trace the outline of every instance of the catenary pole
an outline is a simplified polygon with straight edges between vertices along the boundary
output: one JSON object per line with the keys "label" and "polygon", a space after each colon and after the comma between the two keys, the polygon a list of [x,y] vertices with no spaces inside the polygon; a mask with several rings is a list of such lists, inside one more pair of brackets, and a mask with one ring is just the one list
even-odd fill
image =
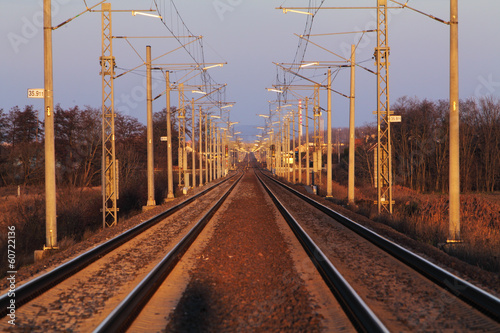
{"label": "catenary pole", "polygon": [[46,247],[50,249],[57,247],[57,231],[56,208],[56,187],[55,164],[54,118],[53,85],[53,67],[52,44],[52,35],[51,0],[44,0],[43,6],[44,12],[44,86],[45,130],[45,183],[46,205]]}
{"label": "catenary pole", "polygon": [[153,134],[153,127],[152,86],[151,63],[151,46],[147,45],[146,48],[146,58],[147,80],[147,174],[148,194],[147,207],[151,207],[156,206],[155,198],[154,179],[154,157]]}
{"label": "catenary pole", "polygon": [[202,108],[203,107],[199,106],[199,186],[202,186],[203,184],[203,170],[202,151],[202,118],[203,120],[202,113]]}
{"label": "catenary pole", "polygon": [[460,176],[459,153],[459,99],[458,46],[458,0],[451,0],[450,3],[450,155],[449,178],[449,231],[448,242],[458,242],[461,240],[460,231]]}
{"label": "catenary pole", "polygon": [[326,197],[332,197],[332,124],[331,120],[332,110],[331,79],[331,69],[328,69],[327,79],[328,81],[327,88],[328,86],[327,99],[327,192]]}
{"label": "catenary pole", "polygon": [[349,130],[349,155],[348,178],[348,200],[349,204],[354,204],[355,196],[355,190],[354,192],[355,184],[355,45],[351,45],[351,65],[350,72],[351,76],[350,99],[350,107]]}
{"label": "catenary pole", "polygon": [[192,143],[191,147],[192,149],[192,187],[195,188],[196,186],[196,167],[195,146],[195,102],[193,97],[191,102],[192,116],[192,127],[191,125],[192,133],[191,132]]}
{"label": "catenary pole", "polygon": [[205,114],[205,183],[207,183],[210,181],[209,178],[209,157],[208,144],[209,140],[208,133],[208,114]]}
{"label": "catenary pole", "polygon": [[173,172],[172,149],[172,134],[171,127],[170,90],[170,74],[168,70],[166,72],[166,100],[167,120],[166,118],[167,124],[167,146],[168,144],[167,151],[167,171],[168,189],[167,200],[170,200],[174,199],[173,184]]}
{"label": "catenary pole", "polygon": [[306,126],[305,124],[306,130],[306,185],[310,185],[310,157],[309,136],[308,115],[308,104],[309,100],[306,96],[305,103],[305,116]]}

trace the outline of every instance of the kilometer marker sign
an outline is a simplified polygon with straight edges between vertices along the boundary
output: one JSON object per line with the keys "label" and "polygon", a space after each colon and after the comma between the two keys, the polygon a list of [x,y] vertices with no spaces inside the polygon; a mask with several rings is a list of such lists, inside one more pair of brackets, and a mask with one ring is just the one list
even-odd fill
{"label": "kilometer marker sign", "polygon": [[27,97],[30,98],[44,98],[44,89],[28,89],[27,93]]}

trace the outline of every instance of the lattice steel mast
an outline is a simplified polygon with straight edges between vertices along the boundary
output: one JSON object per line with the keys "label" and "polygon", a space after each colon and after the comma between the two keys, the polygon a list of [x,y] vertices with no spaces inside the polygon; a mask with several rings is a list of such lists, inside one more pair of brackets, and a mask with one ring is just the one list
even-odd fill
{"label": "lattice steel mast", "polygon": [[187,170],[186,140],[186,132],[185,134],[186,126],[186,115],[184,90],[184,86],[181,82],[178,86],[179,100],[178,112],[179,126],[179,137],[178,162],[179,170],[178,168],[179,176],[179,182],[178,187],[182,188],[186,186],[185,181],[185,173]]}
{"label": "lattice steel mast", "polygon": [[322,149],[321,140],[322,136],[321,129],[321,120],[320,97],[320,85],[316,84],[314,88],[313,112],[314,124],[314,131],[313,138],[314,144],[313,161],[313,172],[317,174],[313,179],[314,185],[321,185],[321,176],[322,166],[321,168],[322,160]]}
{"label": "lattice steel mast", "polygon": [[377,204],[379,213],[385,211],[392,214],[392,207],[393,203],[392,196],[392,160],[391,155],[390,122],[389,85],[389,57],[390,49],[388,45],[387,10],[387,0],[377,0],[377,46],[374,53],[377,69],[377,125],[378,135],[376,155],[377,160],[376,177],[375,179],[377,188],[378,196]]}
{"label": "lattice steel mast", "polygon": [[118,210],[117,206],[118,192],[115,147],[115,132],[114,91],[114,77],[115,59],[113,55],[112,42],[112,27],[111,4],[107,3],[101,4],[102,14],[102,54],[100,58],[102,85],[102,166],[101,173],[102,177],[103,215],[103,228],[114,226],[118,220],[117,214]]}

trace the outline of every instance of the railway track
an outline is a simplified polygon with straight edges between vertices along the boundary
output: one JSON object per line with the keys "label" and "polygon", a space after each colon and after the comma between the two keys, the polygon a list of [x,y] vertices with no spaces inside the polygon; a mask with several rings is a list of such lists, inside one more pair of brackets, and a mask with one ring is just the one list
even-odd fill
{"label": "railway track", "polygon": [[[161,222],[177,213],[187,209],[205,198],[211,193],[215,193],[236,177],[235,175],[225,179],[155,216],[145,221],[117,236],[66,262],[47,273],[40,276],[18,287],[15,292],[16,312],[25,304],[57,286],[69,278],[80,272],[103,257],[127,243],[135,239],[157,225]],[[0,318],[6,316],[6,309],[11,299],[7,293],[0,297]]]}
{"label": "railway track", "polygon": [[[141,266],[141,274],[130,280],[127,289],[106,298],[106,311],[88,313],[89,320],[83,325],[70,326],[71,330],[100,332],[131,331],[164,331],[171,332],[196,330],[219,331],[262,330],[353,331],[377,332],[444,329],[493,331],[499,328],[497,298],[451,274],[442,281],[449,292],[431,282],[440,279],[431,277],[437,269],[440,274],[450,274],[412,253],[266,175],[247,172],[218,193],[217,200],[207,200],[206,207],[182,232],[159,245],[136,250],[139,257],[159,247],[155,264]],[[124,253],[102,265],[129,272]],[[48,327],[30,325],[23,327],[45,332]],[[66,320],[74,309],[62,311],[60,320]],[[163,239],[166,235],[159,229],[149,232]],[[76,282],[77,286],[92,289],[91,284]],[[197,259],[188,265],[182,255]],[[87,309],[89,301],[83,297],[79,300]],[[426,265],[431,265],[430,272],[422,272]],[[464,294],[462,285],[473,290]],[[71,291],[66,291],[58,296],[66,297]],[[353,235],[359,228],[362,236]],[[183,210],[180,215],[185,216],[189,210]],[[475,297],[474,303],[465,297]],[[180,294],[172,297],[172,290]],[[380,249],[388,241],[390,245]],[[480,296],[469,296],[474,292]]]}
{"label": "railway track", "polygon": [[[93,332],[126,331],[144,307],[151,299],[181,256],[194,241],[196,237],[228,195],[224,195],[210,211],[197,222],[195,226],[161,261],[108,316]],[[262,184],[290,225],[292,229],[306,249],[318,270],[321,274],[328,286],[341,301],[342,306],[358,330],[376,332],[389,332],[383,324],[343,278],[318,247],[280,203],[269,188],[261,180]]]}
{"label": "railway track", "polygon": [[216,203],[198,220],[194,226],[163,258],[132,291],[106,318],[93,332],[116,332],[125,331],[130,325],[165,279],[186,251],[220,207],[237,184],[242,177],[241,175]]}
{"label": "railway track", "polygon": [[[224,196],[197,222],[195,226],[130,293],[99,325],[93,332],[119,332],[126,331],[160,287],[188,247],[194,242],[197,236],[226,198],[230,191]],[[306,249],[325,282],[341,301],[341,305],[351,319],[354,327],[361,331],[369,332],[388,332],[388,330],[338,272],[321,250],[307,235],[286,211],[266,185],[262,182],[272,199],[287,221],[294,221],[290,225],[293,230]]]}
{"label": "railway track", "polygon": [[300,242],[306,251],[328,286],[337,298],[353,323],[354,326],[359,330],[367,332],[390,332],[356,292],[342,275],[331,262],[321,249],[304,230],[299,223],[285,207],[275,194],[259,176],[260,181]]}
{"label": "railway track", "polygon": [[[440,310],[440,315],[452,309],[458,312],[455,317],[464,316],[468,318],[468,329],[480,327],[486,330],[500,330],[500,299],[451,273],[410,251],[341,214],[282,183],[266,174],[261,173],[261,183],[272,183],[265,189],[273,196],[273,200],[280,206],[280,210],[291,225],[297,223],[292,215],[299,219],[304,219],[304,215],[313,215],[312,219],[318,221],[321,214],[326,222],[326,227],[329,225],[338,224],[373,244],[378,248],[414,270],[419,274],[445,290],[447,294],[441,293],[441,298],[446,299]],[[304,205],[309,206],[306,213],[300,211],[297,207],[304,207]],[[427,315],[423,309],[420,315],[423,319]],[[283,204],[278,198],[286,198],[287,203]],[[308,236],[302,242],[306,248]],[[427,301],[439,303],[439,300],[430,299]],[[325,224],[319,230],[324,233]],[[313,250],[311,256],[318,257]],[[303,229],[299,226],[291,228]],[[309,231],[315,228],[309,226]],[[294,230],[297,234],[303,232]],[[336,251],[329,251],[331,255]],[[311,209],[317,212],[311,213]],[[273,191],[280,194],[270,193]],[[472,313],[477,313],[476,317]],[[337,240],[331,239],[330,242]],[[381,316],[386,317],[383,313]]]}

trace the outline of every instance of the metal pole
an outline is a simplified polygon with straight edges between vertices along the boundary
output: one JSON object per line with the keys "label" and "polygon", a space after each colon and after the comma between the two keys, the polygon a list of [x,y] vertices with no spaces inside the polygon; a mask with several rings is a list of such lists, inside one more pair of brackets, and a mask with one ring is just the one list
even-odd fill
{"label": "metal pole", "polygon": [[328,69],[328,81],[327,85],[328,89],[327,96],[327,127],[328,125],[327,132],[327,192],[326,197],[332,197],[332,131],[332,124],[331,120],[332,108],[331,104],[332,100],[331,91],[331,69]]}
{"label": "metal pole", "polygon": [[274,131],[274,129],[272,129],[271,136],[271,141],[274,146],[271,162],[272,164],[272,174],[275,175],[276,175],[276,158],[277,148],[276,137]]}
{"label": "metal pole", "polygon": [[103,228],[113,226],[118,222],[117,209],[118,189],[115,146],[115,122],[114,99],[114,75],[115,59],[113,55],[112,42],[112,26],[111,3],[103,3],[101,6],[102,11],[101,18],[101,44],[102,54],[100,58],[102,85],[102,161],[101,174],[102,178],[103,214]]}
{"label": "metal pole", "polygon": [[281,123],[280,126],[277,130],[277,131],[274,141],[275,139],[275,173],[279,178],[280,167],[281,145],[280,147],[281,131]]}
{"label": "metal pole", "polygon": [[208,150],[209,158],[209,181],[211,182],[213,179],[213,162],[212,164],[213,156],[213,130],[212,121],[211,119],[207,119],[209,125],[208,126],[210,131],[208,141],[209,139],[209,152]]}
{"label": "metal pole", "polygon": [[225,133],[226,132],[220,129],[219,130],[219,144],[220,168],[220,173],[219,177],[221,178],[224,177],[224,170],[225,162],[224,164],[225,159],[224,150],[224,137],[223,133]]}
{"label": "metal pole", "polygon": [[[230,144],[228,136],[229,130],[230,132],[230,128],[229,126],[227,131],[225,131],[225,136],[224,138],[225,142],[225,146],[227,145],[228,150],[227,151],[227,155],[223,155],[225,156],[224,162],[225,160],[225,176],[227,176],[229,172],[230,166]],[[225,152],[224,154],[226,154]]]}
{"label": "metal pole", "polygon": [[203,107],[199,106],[199,186],[202,186],[203,184],[203,174],[202,147],[202,108]]}
{"label": "metal pole", "polygon": [[288,152],[287,153],[286,140],[286,119],[283,119],[282,132],[282,145],[281,143],[282,154],[281,158],[282,162],[282,175],[283,179],[285,178],[286,166],[286,157],[285,157]]}
{"label": "metal pole", "polygon": [[184,176],[185,170],[184,164],[185,158],[184,160],[185,142],[185,110],[184,106],[183,85],[181,82],[178,86],[178,95],[179,99],[177,115],[178,115],[179,126],[178,137],[178,186],[181,188],[185,187],[185,174]]}
{"label": "metal pole", "polygon": [[221,149],[222,153],[221,152],[222,160],[222,175],[224,178],[227,174],[227,161],[226,152],[225,148],[227,144],[227,133],[229,130],[229,124],[228,122],[227,130],[225,130],[223,135],[221,139],[222,141],[221,145]]}
{"label": "metal pole", "polygon": [[214,124],[214,129],[215,131],[214,136],[215,134],[214,143],[214,179],[218,179],[220,177],[219,172],[220,168],[219,167],[219,129],[215,129],[215,125]]}
{"label": "metal pole", "polygon": [[292,158],[293,156],[292,162],[293,160],[292,167],[292,183],[295,184],[295,177],[296,172],[295,163],[295,115],[292,110],[292,133]]}
{"label": "metal pole", "polygon": [[54,127],[53,88],[53,68],[52,43],[51,0],[44,0],[43,6],[44,12],[44,96],[45,118],[45,183],[46,205],[46,248],[57,248],[57,230],[56,207],[56,187],[55,164],[55,150]]}
{"label": "metal pole", "polygon": [[286,167],[287,177],[287,181],[290,181],[291,176],[290,167],[290,153],[291,147],[290,143],[291,139],[290,132],[290,128],[291,124],[290,119],[287,115],[286,124]]}
{"label": "metal pole", "polygon": [[301,185],[302,181],[302,168],[301,163],[302,165],[301,150],[301,144],[302,124],[301,118],[302,114],[302,111],[301,106],[299,106],[298,113],[298,129],[299,127],[298,136],[298,181]]}
{"label": "metal pole", "polygon": [[213,178],[215,181],[218,177],[218,157],[217,142],[218,138],[215,123],[212,122],[213,134],[213,144],[212,148],[213,158]]}
{"label": "metal pole", "polygon": [[376,175],[378,197],[377,202],[379,215],[384,211],[392,214],[393,210],[392,189],[392,154],[391,150],[390,117],[389,72],[389,57],[390,49],[388,45],[388,37],[387,0],[377,0],[377,46],[374,52],[377,69],[377,127],[378,131],[377,142],[377,170]]}
{"label": "metal pole", "polygon": [[208,139],[209,141],[208,134],[208,116],[206,113],[205,118],[205,179],[207,184],[209,181],[209,162]]}
{"label": "metal pole", "polygon": [[192,98],[191,106],[192,112],[192,134],[191,132],[192,143],[191,148],[192,146],[192,187],[195,188],[196,186],[196,165],[195,160],[196,162],[195,153],[195,109],[194,98]]}
{"label": "metal pole", "polygon": [[217,128],[217,141],[216,145],[217,153],[217,177],[218,179],[222,177],[222,171],[221,146],[222,138],[220,132],[220,128]]}
{"label": "metal pole", "polygon": [[460,231],[460,176],[459,153],[459,94],[458,51],[458,0],[451,0],[450,3],[450,148],[449,185],[449,231],[448,242],[458,242],[461,240]]}
{"label": "metal pole", "polygon": [[306,185],[310,185],[311,184],[310,179],[310,164],[309,137],[308,116],[308,97],[306,97],[305,102],[305,109],[306,129]]}
{"label": "metal pole", "polygon": [[210,181],[215,180],[215,153],[215,148],[214,144],[215,140],[214,125],[212,120],[210,118],[210,129],[211,127],[210,139],[211,143],[210,144],[210,156],[211,154],[210,163]]}
{"label": "metal pole", "polygon": [[172,154],[171,121],[170,96],[170,88],[169,71],[166,71],[166,98],[167,120],[167,159],[168,159],[167,163],[168,185],[168,189],[167,200],[171,200],[174,198],[173,185],[173,167]]}
{"label": "metal pole", "polygon": [[355,196],[355,190],[354,192],[355,184],[355,45],[351,45],[351,76],[350,99],[350,107],[349,130],[349,155],[348,178],[348,201],[350,204],[354,204]]}
{"label": "metal pole", "polygon": [[156,204],[155,200],[154,177],[154,157],[153,134],[153,119],[152,96],[152,87],[151,64],[151,46],[147,45],[146,48],[146,57],[147,79],[147,172],[148,194],[147,207],[155,206]]}
{"label": "metal pole", "polygon": [[317,186],[321,186],[321,181],[322,165],[321,161],[322,153],[322,143],[321,143],[323,135],[321,135],[321,121],[320,98],[320,85],[316,84],[314,88],[314,104],[313,108],[314,120],[314,132],[313,137],[314,141],[313,164],[312,184]]}

